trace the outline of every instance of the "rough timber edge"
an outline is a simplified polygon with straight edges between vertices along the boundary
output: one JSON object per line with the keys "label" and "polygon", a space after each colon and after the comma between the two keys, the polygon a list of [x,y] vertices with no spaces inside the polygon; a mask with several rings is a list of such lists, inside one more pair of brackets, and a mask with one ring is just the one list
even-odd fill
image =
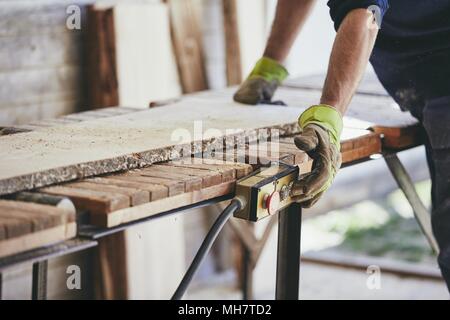
{"label": "rough timber edge", "polygon": [[32,173],[0,180],[0,196],[26,190],[33,189],[93,176],[144,167],[154,163],[177,159],[181,157],[223,147],[232,148],[244,141],[253,142],[260,139],[266,139],[273,136],[283,135],[292,135],[298,133],[298,126],[296,122],[294,123],[283,124],[266,127],[243,130],[237,133],[189,143],[169,146],[146,151],[140,152],[109,158],[44,170]]}

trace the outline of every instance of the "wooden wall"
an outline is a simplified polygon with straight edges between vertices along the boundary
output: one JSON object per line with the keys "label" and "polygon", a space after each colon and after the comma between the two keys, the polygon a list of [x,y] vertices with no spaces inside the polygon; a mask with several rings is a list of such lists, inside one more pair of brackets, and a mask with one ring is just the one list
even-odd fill
{"label": "wooden wall", "polygon": [[[38,119],[56,116],[75,111],[83,107],[85,96],[85,89],[83,85],[83,42],[84,6],[91,1],[83,0],[0,0],[0,126],[28,122]],[[69,5],[78,5],[82,12],[81,25],[81,30],[69,30],[66,26],[66,21],[69,16],[66,12]]]}

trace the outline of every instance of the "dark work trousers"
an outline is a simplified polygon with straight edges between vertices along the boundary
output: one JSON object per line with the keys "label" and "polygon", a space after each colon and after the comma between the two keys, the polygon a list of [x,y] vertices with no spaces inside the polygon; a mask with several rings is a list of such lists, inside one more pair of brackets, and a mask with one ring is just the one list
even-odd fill
{"label": "dark work trousers", "polygon": [[420,121],[424,128],[427,136],[426,147],[426,153],[432,184],[432,211],[431,216],[433,231],[440,248],[438,262],[450,292],[450,51],[407,56],[375,49],[374,54],[371,59],[372,64],[382,84],[402,109],[407,110]]}

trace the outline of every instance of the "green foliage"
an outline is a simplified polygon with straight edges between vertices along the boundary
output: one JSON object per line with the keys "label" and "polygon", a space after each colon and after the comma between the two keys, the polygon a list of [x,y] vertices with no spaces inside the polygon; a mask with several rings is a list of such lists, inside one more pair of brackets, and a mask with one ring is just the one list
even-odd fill
{"label": "green foliage", "polygon": [[[310,223],[318,230],[340,236],[341,242],[336,244],[333,250],[364,254],[364,255],[388,257],[413,262],[434,262],[435,258],[413,215],[411,208],[401,191],[397,190],[382,199],[362,202],[345,209],[333,211],[326,215],[311,219]],[[426,205],[430,207],[430,181],[417,183],[416,187],[420,196]]]}

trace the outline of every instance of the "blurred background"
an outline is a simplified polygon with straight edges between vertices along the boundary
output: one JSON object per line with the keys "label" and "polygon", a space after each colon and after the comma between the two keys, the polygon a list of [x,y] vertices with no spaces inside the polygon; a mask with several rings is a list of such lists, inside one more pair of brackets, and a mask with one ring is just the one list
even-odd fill
{"label": "blurred background", "polygon": [[[237,84],[246,76],[262,54],[277,0],[201,0],[183,1],[185,8],[175,1],[143,1],[122,0],[103,2],[87,0],[0,0],[0,127],[19,126],[77,111],[118,105],[147,107],[149,102],[176,97],[183,93],[209,89],[218,89]],[[433,255],[413,216],[412,210],[381,159],[340,171],[334,185],[316,207],[305,211],[302,235],[301,299],[449,299]],[[219,211],[217,205],[176,217],[168,217],[127,231],[128,261],[128,297],[132,299],[168,299]],[[232,230],[226,227],[188,292],[191,299],[237,299],[241,297],[240,287],[242,250]],[[286,62],[291,77],[325,74],[335,33],[324,1],[319,1]],[[93,298],[97,274],[92,273],[95,251],[88,251],[52,261],[50,265],[49,298]],[[275,285],[277,231],[274,227],[254,272],[253,295],[255,299],[272,299]],[[401,159],[411,174],[422,200],[430,207],[430,184],[423,148],[419,147],[399,154]],[[30,286],[29,267],[4,273],[3,296],[7,299],[27,299]],[[68,264],[79,264],[84,272],[82,290],[69,292],[64,284]],[[381,270],[380,285],[370,286],[371,276],[377,267]],[[199,73],[204,76],[193,86],[189,76]],[[257,235],[262,235],[266,222],[255,225]],[[115,47],[108,46],[114,39]]]}

